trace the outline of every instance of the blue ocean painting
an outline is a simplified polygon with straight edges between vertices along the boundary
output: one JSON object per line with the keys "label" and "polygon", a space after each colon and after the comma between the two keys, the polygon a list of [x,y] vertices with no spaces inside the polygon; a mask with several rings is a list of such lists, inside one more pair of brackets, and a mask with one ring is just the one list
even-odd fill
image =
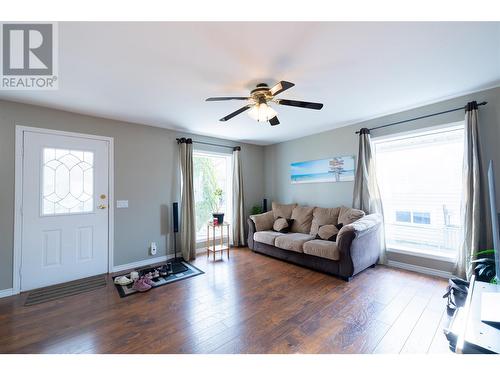
{"label": "blue ocean painting", "polygon": [[354,173],[355,167],[354,160],[354,156],[341,156],[325,159],[292,163],[291,164],[291,184],[307,183],[330,182],[354,181]]}

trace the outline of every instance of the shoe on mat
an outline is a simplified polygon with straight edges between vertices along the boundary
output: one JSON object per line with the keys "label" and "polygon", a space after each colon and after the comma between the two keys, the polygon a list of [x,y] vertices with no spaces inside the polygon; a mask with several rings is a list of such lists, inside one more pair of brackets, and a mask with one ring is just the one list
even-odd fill
{"label": "shoe on mat", "polygon": [[146,282],[146,278],[142,277],[141,278],[135,281],[132,288],[137,291],[141,292],[145,292],[152,288],[152,286]]}
{"label": "shoe on mat", "polygon": [[145,281],[143,282],[149,285],[154,287],[155,283],[150,277],[146,276],[145,275],[142,279]]}
{"label": "shoe on mat", "polygon": [[134,281],[125,276],[119,276],[114,279],[114,283],[122,286],[127,285],[133,282]]}
{"label": "shoe on mat", "polygon": [[165,277],[169,275],[169,268],[167,264],[165,264],[163,265],[157,269],[159,272],[161,276],[165,276]]}

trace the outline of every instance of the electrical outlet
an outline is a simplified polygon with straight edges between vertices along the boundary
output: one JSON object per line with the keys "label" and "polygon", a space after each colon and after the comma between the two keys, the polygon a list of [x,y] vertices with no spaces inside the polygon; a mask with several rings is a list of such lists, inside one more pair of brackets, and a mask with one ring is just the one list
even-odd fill
{"label": "electrical outlet", "polygon": [[151,242],[150,249],[151,256],[152,255],[156,255],[157,251],[157,247],[156,242]]}

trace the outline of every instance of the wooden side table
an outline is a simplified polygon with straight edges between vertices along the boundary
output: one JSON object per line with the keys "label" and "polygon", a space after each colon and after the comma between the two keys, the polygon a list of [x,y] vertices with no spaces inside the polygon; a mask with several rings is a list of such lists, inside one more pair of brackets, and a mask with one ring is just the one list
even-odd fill
{"label": "wooden side table", "polygon": [[[229,223],[225,222],[220,224],[214,225],[211,221],[207,225],[207,259],[212,251],[213,253],[213,259],[215,262],[216,253],[221,251],[221,259],[224,251],[227,250],[227,256],[229,260],[229,251],[230,247],[229,240]],[[227,228],[227,239],[226,243],[224,243],[224,228]],[[220,238],[216,238],[216,229],[220,229]],[[210,232],[213,232],[211,237]],[[219,242],[219,244],[216,243]]]}

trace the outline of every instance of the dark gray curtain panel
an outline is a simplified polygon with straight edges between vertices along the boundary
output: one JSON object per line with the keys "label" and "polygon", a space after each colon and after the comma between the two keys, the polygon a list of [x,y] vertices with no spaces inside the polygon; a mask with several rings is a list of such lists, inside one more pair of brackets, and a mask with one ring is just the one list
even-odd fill
{"label": "dark gray curtain panel", "polygon": [[194,189],[193,184],[193,151],[192,140],[189,138],[182,138],[178,140],[179,148],[179,156],[181,175],[181,204],[180,227],[182,254],[183,258],[188,261],[193,260],[196,255],[196,238],[195,215]]}
{"label": "dark gray curtain panel", "polygon": [[473,269],[471,261],[475,258],[478,251],[492,248],[492,243],[490,214],[488,208],[488,196],[486,180],[486,174],[482,163],[479,130],[478,107],[477,102],[474,101],[467,104],[465,113],[464,142],[462,209],[463,217],[463,242],[457,260],[455,273],[459,276],[468,278],[472,275]]}
{"label": "dark gray curtain panel", "polygon": [[245,227],[244,200],[243,187],[243,176],[241,164],[241,148],[236,146],[233,150],[233,164],[232,162],[233,169],[232,173],[233,197],[233,221],[232,225],[233,229],[233,246],[245,246],[245,235],[244,231]]}
{"label": "dark gray curtain panel", "polygon": [[[353,208],[362,210],[367,214],[380,214],[383,218],[382,202],[376,176],[375,162],[372,147],[370,133],[369,129],[364,128],[360,130],[359,141],[359,147],[356,172],[355,176],[353,196]],[[381,243],[381,251],[379,257],[379,263],[385,263],[385,236],[382,236]]]}

